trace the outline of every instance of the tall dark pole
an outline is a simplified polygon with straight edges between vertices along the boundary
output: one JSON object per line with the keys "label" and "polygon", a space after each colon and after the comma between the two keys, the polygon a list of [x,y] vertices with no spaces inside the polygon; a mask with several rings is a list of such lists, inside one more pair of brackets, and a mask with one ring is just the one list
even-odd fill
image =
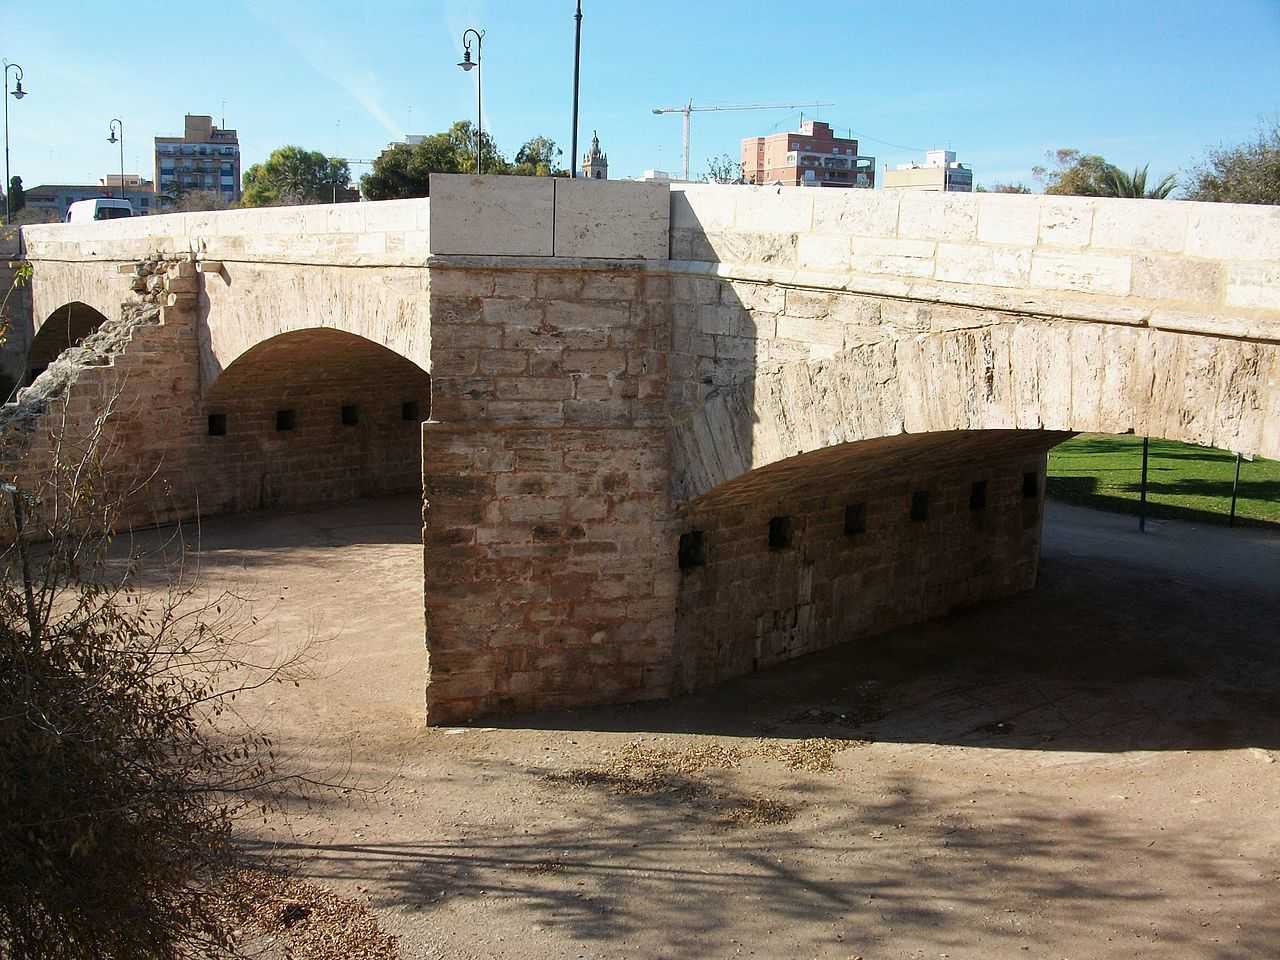
{"label": "tall dark pole", "polygon": [[578,158],[577,153],[578,147],[579,109],[581,25],[582,19],[581,0],[577,0],[577,7],[575,15],[575,47],[574,62],[571,152],[571,177],[576,178]]}
{"label": "tall dark pole", "polygon": [[1140,494],[1139,525],[1140,532],[1145,532],[1146,520],[1147,498],[1148,459],[1149,445],[1149,437],[1144,436],[1143,442],[1141,475]]}
{"label": "tall dark pole", "polygon": [[3,66],[4,78],[4,129],[5,175],[4,189],[5,201],[5,222],[7,226],[12,219],[11,203],[12,181],[10,169],[10,159],[8,109],[9,90],[8,85],[9,70],[14,70],[16,74],[16,88],[12,95],[17,99],[21,99],[26,95],[22,88],[23,70],[18,64],[5,61]]}

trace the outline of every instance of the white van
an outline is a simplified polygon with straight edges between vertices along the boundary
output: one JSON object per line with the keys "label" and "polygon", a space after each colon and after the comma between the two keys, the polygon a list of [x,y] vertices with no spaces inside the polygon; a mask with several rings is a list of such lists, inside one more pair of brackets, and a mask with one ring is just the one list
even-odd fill
{"label": "white van", "polygon": [[121,199],[97,198],[73,202],[69,207],[65,222],[75,224],[132,217],[133,213],[130,201]]}

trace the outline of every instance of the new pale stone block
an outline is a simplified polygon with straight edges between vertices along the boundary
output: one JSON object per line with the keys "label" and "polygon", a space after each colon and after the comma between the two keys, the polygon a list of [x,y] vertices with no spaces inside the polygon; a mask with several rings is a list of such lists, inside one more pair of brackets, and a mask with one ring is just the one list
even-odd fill
{"label": "new pale stone block", "polygon": [[1229,306],[1280,310],[1280,264],[1233,263],[1227,266],[1226,285],[1226,299]]}
{"label": "new pale stone block", "polygon": [[701,232],[712,232],[728,229],[734,226],[735,194],[741,187],[715,184],[683,184],[672,186],[670,192],[671,205],[670,210],[671,229]]}
{"label": "new pale stone block", "polygon": [[436,254],[476,255],[553,256],[554,180],[546,177],[508,177],[432,174],[430,179],[431,201],[429,208],[432,252]]}
{"label": "new pale stone block", "polygon": [[849,237],[828,233],[820,234],[804,233],[798,237],[797,250],[797,264],[799,269],[815,271],[846,271],[849,266]]}
{"label": "new pale stone block", "polygon": [[980,242],[1030,247],[1036,245],[1039,236],[1040,210],[1043,201],[1041,197],[992,193],[975,195],[978,211],[978,229],[977,238]]}
{"label": "new pale stone block", "polygon": [[670,213],[669,188],[662,182],[599,181],[583,178],[554,180],[555,217],[554,250],[556,256],[569,257],[623,259],[667,259],[669,252],[668,232]]}
{"label": "new pale stone block", "polygon": [[762,233],[799,233],[811,231],[813,221],[813,201],[810,188],[796,187],[734,187],[735,206],[735,230]]}
{"label": "new pale stone block", "polygon": [[935,279],[949,282],[1010,287],[1027,285],[1032,255],[1031,250],[1008,247],[990,247],[974,244],[958,244],[940,243],[937,248]]}
{"label": "new pale stone block", "polygon": [[861,189],[820,189],[813,191],[813,229],[818,232],[840,234],[848,236],[893,238],[897,234],[900,194],[896,191],[881,191]]}
{"label": "new pale stone block", "polygon": [[1040,198],[1039,242],[1046,245],[1077,248],[1089,245],[1096,202],[1090,198],[1045,196]]}
{"label": "new pale stone block", "polygon": [[1179,253],[1185,249],[1187,230],[1187,207],[1182,201],[1138,199],[1098,199],[1095,207],[1091,244],[1092,248]]}
{"label": "new pale stone block", "polygon": [[977,224],[977,205],[975,195],[937,192],[902,192],[899,208],[898,237],[937,241],[969,241],[976,238]]}
{"label": "new pale stone block", "polygon": [[1120,296],[1129,294],[1131,278],[1131,258],[1127,256],[1113,256],[1093,254],[1050,253],[1038,251],[1032,257],[1030,281],[1033,286]]}
{"label": "new pale stone block", "polygon": [[1280,261],[1280,207],[1260,205],[1204,203],[1184,203],[1189,217],[1189,223],[1186,252],[1193,256],[1213,257],[1228,260],[1261,260]]}
{"label": "new pale stone block", "polygon": [[850,264],[854,271],[879,274],[887,274],[914,277],[927,277],[932,276],[934,266],[933,259],[936,244],[925,240],[906,240],[853,238],[850,242],[851,255]]}

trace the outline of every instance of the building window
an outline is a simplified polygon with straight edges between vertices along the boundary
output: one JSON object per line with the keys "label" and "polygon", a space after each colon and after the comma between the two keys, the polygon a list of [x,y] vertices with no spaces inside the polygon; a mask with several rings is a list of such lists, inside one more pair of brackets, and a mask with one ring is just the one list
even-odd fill
{"label": "building window", "polygon": [[276,430],[280,432],[291,431],[295,429],[296,425],[296,412],[290,408],[286,410],[278,410],[276,414]]}
{"label": "building window", "polygon": [[1030,499],[1039,497],[1039,478],[1037,472],[1027,472],[1023,474],[1022,491],[1022,495],[1024,499]]}
{"label": "building window", "polygon": [[208,415],[208,436],[225,436],[227,433],[227,415],[223,413],[213,413]]}
{"label": "building window", "polygon": [[354,426],[359,424],[359,410],[357,405],[343,405],[341,408],[341,423],[346,426]]}

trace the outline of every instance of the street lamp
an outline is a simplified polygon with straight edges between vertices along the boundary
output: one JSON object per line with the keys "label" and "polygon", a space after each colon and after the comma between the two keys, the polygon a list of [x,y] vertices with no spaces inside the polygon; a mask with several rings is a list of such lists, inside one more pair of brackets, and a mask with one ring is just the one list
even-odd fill
{"label": "street lamp", "polygon": [[[121,199],[125,198],[124,150],[123,145],[123,123],[121,120],[112,118],[110,125],[110,136],[108,140],[109,143],[119,143],[120,155],[120,185]],[[117,138],[117,126],[119,131],[119,135]]]}
{"label": "street lamp", "polygon": [[573,87],[571,166],[570,170],[572,179],[577,177],[578,152],[578,136],[580,56],[581,26],[582,19],[581,0],[577,0],[575,19],[575,47]]}
{"label": "street lamp", "polygon": [[[481,63],[481,52],[484,33],[469,27],[463,34],[464,50],[464,59],[457,64],[464,72],[469,72],[473,69],[479,70]],[[481,73],[477,71],[477,103],[476,170],[477,174],[482,173],[482,80]],[[471,55],[471,47],[469,35],[474,35],[476,40],[476,56],[473,62]]]}
{"label": "street lamp", "polygon": [[4,79],[4,121],[5,153],[5,181],[4,185],[5,201],[5,222],[7,226],[11,221],[11,203],[12,181],[10,171],[10,158],[8,119],[8,97],[10,92],[8,87],[9,71],[14,70],[16,74],[16,88],[12,93],[13,97],[19,100],[27,95],[22,86],[23,72],[22,68],[16,63],[10,63],[6,60],[3,65]]}

